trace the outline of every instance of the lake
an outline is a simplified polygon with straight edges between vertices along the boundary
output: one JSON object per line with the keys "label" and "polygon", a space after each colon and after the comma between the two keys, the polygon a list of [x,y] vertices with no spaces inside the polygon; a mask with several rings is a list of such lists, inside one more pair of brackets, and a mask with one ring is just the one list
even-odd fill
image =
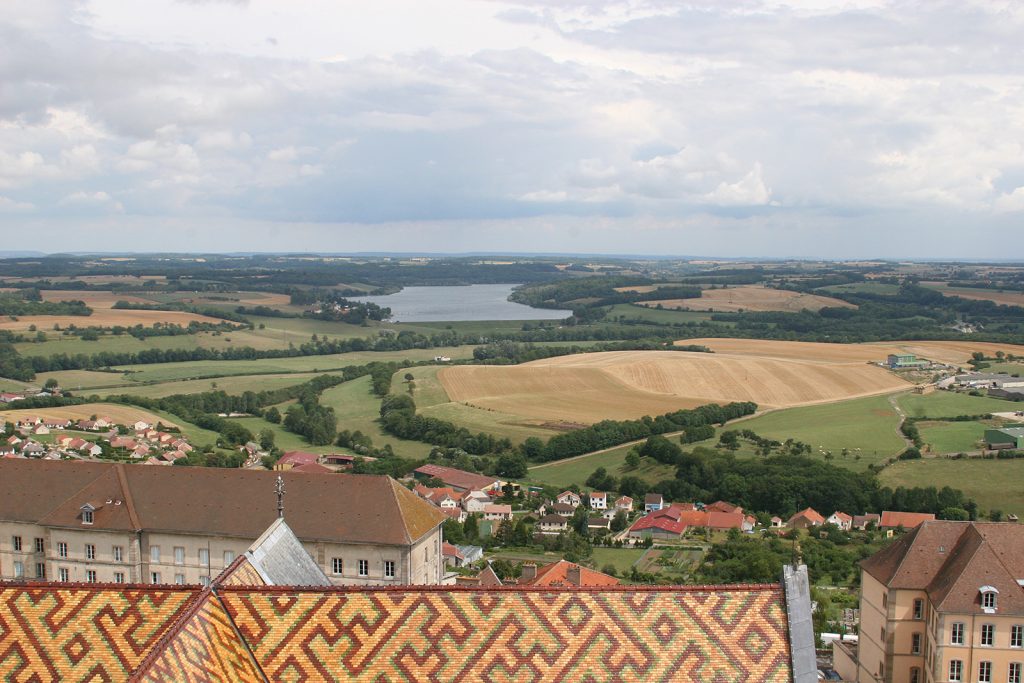
{"label": "lake", "polygon": [[406,287],[398,293],[382,296],[350,297],[354,301],[370,302],[391,309],[393,322],[419,322],[513,320],[545,320],[562,319],[571,315],[572,311],[535,308],[508,301],[508,297],[516,285],[502,284],[480,284],[465,286]]}

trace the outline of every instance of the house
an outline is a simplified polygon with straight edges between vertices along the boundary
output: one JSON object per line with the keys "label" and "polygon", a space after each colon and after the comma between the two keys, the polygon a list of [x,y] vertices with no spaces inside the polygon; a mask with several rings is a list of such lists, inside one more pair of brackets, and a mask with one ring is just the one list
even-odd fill
{"label": "house", "polygon": [[572,517],[575,512],[575,507],[568,503],[555,503],[550,506],[550,511],[560,516],[567,517]]}
{"label": "house", "polygon": [[290,451],[283,454],[274,465],[274,470],[279,471],[286,471],[300,465],[314,463],[318,462],[319,458],[318,454],[299,451]]}
{"label": "house", "polygon": [[538,531],[543,534],[556,535],[564,532],[568,530],[568,520],[563,516],[556,514],[549,514],[540,518],[537,524]]}
{"label": "house", "polygon": [[464,523],[468,516],[468,514],[463,508],[439,508],[443,514],[444,514],[449,518],[460,523]]}
{"label": "house", "polygon": [[150,452],[150,447],[143,445],[138,445],[132,452],[131,457],[136,459],[148,457]]}
{"label": "house", "polygon": [[910,529],[916,528],[923,522],[935,520],[935,515],[930,513],[901,512],[883,511],[878,526],[883,529],[893,529],[897,528]]}
{"label": "house", "polygon": [[823,516],[812,508],[808,507],[792,516],[787,522],[787,526],[792,529],[803,529],[824,524],[825,520]]}
{"label": "house", "polygon": [[611,519],[601,516],[599,517],[592,517],[588,518],[587,527],[589,531],[595,531],[599,532],[604,531],[610,531],[611,527]]}
{"label": "house", "polygon": [[447,542],[442,542],[442,555],[446,566],[461,567],[466,563],[465,558],[457,548],[457,547]]}
{"label": "house", "polygon": [[308,464],[299,465],[292,468],[291,472],[306,474],[330,474],[334,473],[334,470],[319,463],[306,463]]}
{"label": "house", "polygon": [[416,494],[440,508],[445,509],[461,509],[462,492],[458,492],[449,487],[437,488],[430,488],[417,483],[413,490]]}
{"label": "house", "polygon": [[95,443],[89,443],[88,445],[78,449],[82,454],[87,455],[93,457],[97,457],[103,453],[103,450],[101,446]]}
{"label": "house", "polygon": [[501,580],[488,563],[480,573],[475,576],[455,576],[455,586],[461,586],[477,588],[493,588],[502,586],[503,584]]}
{"label": "house", "polygon": [[690,525],[683,518],[683,511],[675,507],[669,507],[652,511],[634,522],[628,530],[627,535],[632,538],[643,538],[647,537],[667,539],[678,539]]}
{"label": "house", "polygon": [[169,462],[173,463],[180,459],[188,457],[185,453],[181,451],[165,451],[161,457]]}
{"label": "house", "polygon": [[152,425],[150,423],[140,420],[130,425],[131,429],[137,432],[144,431],[151,429]]}
{"label": "house", "polygon": [[24,416],[20,417],[15,425],[19,428],[26,428],[31,429],[43,423],[42,417],[28,415],[30,416]]}
{"label": "house", "polygon": [[692,526],[705,526],[714,530],[719,530],[738,529],[743,530],[745,518],[742,512],[729,512],[713,511],[709,512],[705,511],[706,519],[703,525],[698,522],[699,518],[694,517],[694,522],[689,523]]}
{"label": "house", "polygon": [[459,491],[470,491],[475,490],[499,493],[501,492],[502,481],[494,477],[477,474],[454,468],[427,463],[412,472],[415,477],[422,480],[436,478],[446,485]]}
{"label": "house", "polygon": [[1024,529],[1016,524],[923,520],[886,547],[861,562],[860,620],[857,644],[833,642],[834,667],[845,681],[889,681],[901,683],[933,681],[996,682],[1017,681],[1022,669],[1024,637]]}
{"label": "house", "polygon": [[563,559],[550,564],[539,567],[532,563],[522,564],[522,573],[517,585],[523,586],[560,588],[565,587],[603,587],[619,585],[619,580],[613,576],[581,566]]}
{"label": "house", "polygon": [[[21,449],[22,453],[27,456],[37,456],[43,454],[47,449],[39,443],[30,441],[25,444]],[[101,448],[99,452],[102,452]]]}
{"label": "house", "polygon": [[743,518],[742,527],[742,531],[749,533],[753,531],[757,524],[757,519],[752,515],[747,515]]}
{"label": "house", "polygon": [[850,515],[840,511],[836,511],[826,519],[826,523],[834,525],[840,529],[846,531],[851,530],[853,522],[853,517]]}
{"label": "house", "polygon": [[556,497],[556,503],[559,503],[569,505],[574,509],[582,504],[582,499],[580,495],[572,491],[564,491]]}
{"label": "house", "polygon": [[602,492],[591,492],[589,495],[589,505],[592,510],[606,510],[607,508],[608,497],[606,493]]}
{"label": "house", "polygon": [[51,429],[67,429],[71,425],[71,421],[69,419],[55,418],[44,418],[43,424]]}
{"label": "house", "polygon": [[466,564],[471,564],[479,561],[483,559],[483,547],[474,545],[457,544],[455,547],[463,556]]}
{"label": "house", "polygon": [[615,501],[614,506],[616,511],[620,510],[630,514],[633,510],[633,499],[627,496],[622,496]]}
{"label": "house", "polygon": [[478,490],[470,490],[463,493],[462,504],[464,510],[468,513],[482,513],[486,505],[492,502],[491,497],[482,491]]}
{"label": "house", "polygon": [[511,505],[505,504],[495,504],[491,503],[484,506],[483,513],[485,521],[493,521],[512,520],[512,509]]}
{"label": "house", "polygon": [[724,501],[720,500],[705,506],[705,511],[710,512],[739,513],[743,513],[743,508]]}
{"label": "house", "polygon": [[664,507],[664,500],[662,494],[654,493],[650,493],[645,496],[644,506],[645,504],[645,512],[648,513],[660,510]]}
{"label": "house", "polygon": [[134,439],[126,436],[119,436],[111,439],[110,444],[112,448],[131,450],[133,450],[138,446],[138,442]]}
{"label": "house", "polygon": [[780,517],[776,516],[772,516],[770,520],[770,525],[772,529],[782,528],[785,526],[784,522]]}
{"label": "house", "polygon": [[0,403],[10,403],[21,400],[24,400],[24,397],[18,394],[11,393],[7,392],[2,392],[4,393],[0,393]]}
{"label": "house", "polygon": [[99,428],[96,421],[90,420],[81,420],[76,423],[76,429],[84,431],[97,431]]}
{"label": "house", "polygon": [[43,424],[39,424],[30,431],[34,435],[49,435],[51,430],[47,426]]}
{"label": "house", "polygon": [[182,439],[178,439],[171,443],[171,447],[177,450],[180,450],[187,453],[191,452],[195,449],[186,440]]}
{"label": "house", "polygon": [[852,521],[851,528],[863,531],[866,530],[869,524],[873,524],[877,527],[880,521],[880,515],[873,513],[869,513],[862,515],[855,515]]}

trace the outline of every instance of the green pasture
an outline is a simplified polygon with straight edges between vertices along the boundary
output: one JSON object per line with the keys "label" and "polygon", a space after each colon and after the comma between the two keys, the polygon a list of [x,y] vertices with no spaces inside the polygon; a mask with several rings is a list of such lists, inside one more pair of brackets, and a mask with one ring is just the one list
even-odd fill
{"label": "green pasture", "polygon": [[1024,514],[1024,459],[1010,460],[992,460],[976,458],[950,459],[941,457],[898,462],[885,468],[879,475],[881,484],[894,488],[898,486],[908,487],[949,486],[962,490],[966,496],[975,500],[983,510],[997,509],[1007,513]]}
{"label": "green pasture", "polygon": [[910,393],[900,395],[897,399],[897,403],[909,417],[949,418],[961,415],[976,415],[997,412],[1014,411],[1017,404],[1002,399],[979,396],[972,396],[966,393],[940,390],[925,395]]}

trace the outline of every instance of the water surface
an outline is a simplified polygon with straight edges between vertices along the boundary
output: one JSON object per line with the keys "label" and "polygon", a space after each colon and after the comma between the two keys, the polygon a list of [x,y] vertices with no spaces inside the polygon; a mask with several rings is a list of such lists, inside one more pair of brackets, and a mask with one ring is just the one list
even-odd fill
{"label": "water surface", "polygon": [[370,302],[391,309],[393,322],[420,322],[510,320],[545,320],[562,319],[571,315],[572,311],[535,308],[508,301],[507,298],[516,285],[504,284],[478,284],[467,286],[442,286],[408,287],[397,293],[383,296],[349,297],[355,301]]}

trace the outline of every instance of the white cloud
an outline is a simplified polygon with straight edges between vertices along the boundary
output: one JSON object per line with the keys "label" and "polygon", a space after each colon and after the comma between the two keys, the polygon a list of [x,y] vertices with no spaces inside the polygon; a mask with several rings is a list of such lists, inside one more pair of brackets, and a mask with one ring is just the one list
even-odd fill
{"label": "white cloud", "polygon": [[77,191],[63,197],[59,202],[60,206],[80,207],[87,210],[98,210],[110,211],[118,213],[124,213],[124,206],[104,191],[86,192],[88,191]]}
{"label": "white cloud", "polygon": [[26,212],[34,210],[35,206],[33,204],[26,202],[20,202],[4,196],[0,195],[0,213]]}

